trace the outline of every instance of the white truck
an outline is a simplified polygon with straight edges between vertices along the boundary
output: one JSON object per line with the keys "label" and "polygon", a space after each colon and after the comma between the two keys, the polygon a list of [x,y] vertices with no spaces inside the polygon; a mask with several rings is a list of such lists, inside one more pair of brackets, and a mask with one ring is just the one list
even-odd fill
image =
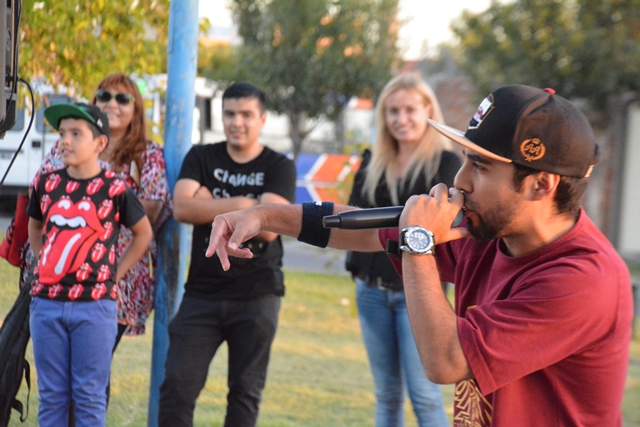
{"label": "white truck", "polygon": [[[29,185],[45,156],[58,138],[57,132],[47,125],[44,119],[44,105],[51,105],[64,102],[73,102],[72,98],[63,94],[47,94],[36,97],[35,117],[30,130],[26,133],[33,109],[28,101],[21,105],[16,115],[16,122],[12,129],[8,130],[0,141],[0,181],[4,177],[8,169],[9,171],[0,188],[0,197],[13,196],[20,193],[26,193]],[[19,147],[24,136],[24,142],[13,164],[9,167],[12,159]]]}

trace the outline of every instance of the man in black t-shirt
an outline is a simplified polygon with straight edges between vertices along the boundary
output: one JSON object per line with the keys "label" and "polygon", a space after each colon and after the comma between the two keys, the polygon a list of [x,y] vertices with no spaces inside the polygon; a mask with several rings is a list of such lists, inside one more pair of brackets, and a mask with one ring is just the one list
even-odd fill
{"label": "man in black t-shirt", "polygon": [[165,368],[165,379],[160,391],[159,426],[192,426],[196,400],[206,381],[209,365],[220,345],[226,340],[229,350],[228,373],[229,395],[224,427],[256,426],[261,396],[264,387],[271,346],[276,330],[281,298],[284,294],[283,274],[281,270],[283,250],[279,235],[269,232],[261,233],[245,243],[256,256],[249,260],[236,258],[231,261],[238,267],[224,272],[218,259],[205,257],[212,222],[217,215],[261,204],[288,204],[294,202],[296,174],[295,165],[290,159],[260,144],[259,136],[266,119],[266,104],[264,92],[248,83],[234,83],[223,93],[223,124],[227,141],[218,143],[194,146],[185,157],[174,191],[174,216],[178,221],[193,224],[191,262],[183,300],[179,310],[169,327],[170,343]]}

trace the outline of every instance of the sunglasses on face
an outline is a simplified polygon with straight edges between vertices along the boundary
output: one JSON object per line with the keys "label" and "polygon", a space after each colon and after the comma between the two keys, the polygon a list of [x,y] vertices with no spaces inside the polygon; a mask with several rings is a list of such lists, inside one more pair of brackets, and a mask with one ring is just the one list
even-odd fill
{"label": "sunglasses on face", "polygon": [[99,89],[96,94],[96,101],[104,103],[108,103],[112,98],[115,98],[116,102],[121,105],[127,105],[134,102],[134,99],[132,95],[127,93],[117,93],[113,94],[109,92],[102,89]]}

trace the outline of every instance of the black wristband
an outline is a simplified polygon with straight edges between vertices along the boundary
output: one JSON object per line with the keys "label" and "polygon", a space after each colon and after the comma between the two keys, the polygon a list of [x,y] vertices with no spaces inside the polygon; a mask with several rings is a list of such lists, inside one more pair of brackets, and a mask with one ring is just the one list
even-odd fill
{"label": "black wristband", "polygon": [[302,204],[302,221],[301,230],[297,240],[304,243],[323,248],[327,246],[329,239],[331,230],[323,227],[322,222],[323,217],[333,214],[333,210],[334,206],[333,202],[306,202]]}

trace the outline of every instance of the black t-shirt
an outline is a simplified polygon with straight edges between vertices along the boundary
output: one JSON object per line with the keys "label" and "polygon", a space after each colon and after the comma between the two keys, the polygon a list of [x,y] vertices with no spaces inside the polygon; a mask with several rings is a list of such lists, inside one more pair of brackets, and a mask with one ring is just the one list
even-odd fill
{"label": "black t-shirt", "polygon": [[[411,196],[417,194],[428,194],[432,187],[438,183],[444,183],[449,187],[453,186],[453,181],[462,163],[460,157],[453,152],[443,151],[436,175],[428,184],[423,172],[419,175],[412,187],[409,179],[406,180],[404,186],[400,187],[401,180],[397,181],[399,204],[403,206]],[[385,252],[351,252],[346,266],[353,276],[368,276],[372,278],[380,278],[387,282],[402,284],[402,280],[396,271]],[[349,205],[365,208],[393,206],[384,175],[379,182],[374,197],[375,203],[371,204],[366,195],[361,194],[371,154],[367,149],[363,154],[361,165],[354,179],[354,183],[349,201]]]}
{"label": "black t-shirt", "polygon": [[35,282],[32,290],[33,296],[63,301],[89,301],[116,298],[115,276],[117,267],[116,250],[118,236],[121,224],[130,228],[145,216],[144,208],[131,189],[114,172],[102,170],[97,176],[87,179],[75,179],[69,176],[66,168],[41,175],[31,195],[27,211],[29,216],[44,223],[42,243]]}
{"label": "black t-shirt", "polygon": [[[253,298],[269,294],[284,295],[283,275],[281,270],[283,250],[280,237],[268,243],[254,238],[247,243],[254,254],[253,259],[242,259],[230,257],[231,267],[226,273],[222,268],[217,254],[209,258],[205,257],[211,231],[211,224],[193,225],[191,260],[188,279],[185,285],[185,293],[202,297],[228,299]],[[210,190],[215,199],[243,196],[256,198],[267,192],[277,194],[293,203],[295,199],[296,171],[293,161],[267,147],[255,159],[243,164],[235,163],[227,153],[226,142],[212,144],[196,145],[186,154],[178,179],[191,179],[197,181]]]}

